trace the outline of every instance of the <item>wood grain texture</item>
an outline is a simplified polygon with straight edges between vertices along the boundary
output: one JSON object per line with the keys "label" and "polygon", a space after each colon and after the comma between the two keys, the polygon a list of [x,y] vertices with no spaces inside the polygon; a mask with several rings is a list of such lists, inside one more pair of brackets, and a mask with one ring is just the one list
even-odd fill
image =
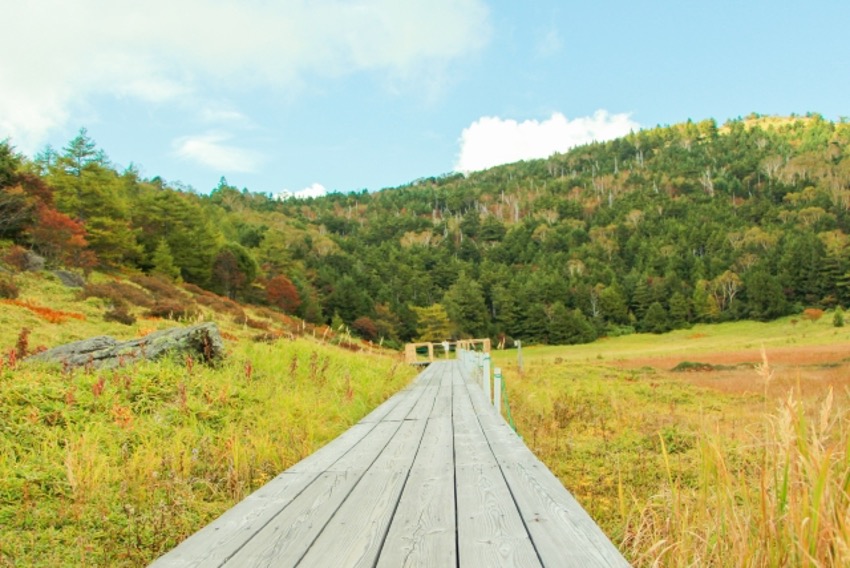
{"label": "wood grain texture", "polygon": [[398,422],[383,422],[377,424],[362,441],[335,462],[295,499],[287,507],[284,514],[276,516],[251,538],[229,561],[236,566],[294,566],[309,549],[314,540],[320,535],[329,521],[359,483],[366,472],[384,454],[387,447],[399,445],[397,434],[399,429],[407,423]]}
{"label": "wood grain texture", "polygon": [[362,482],[355,487],[312,545],[302,561],[305,566],[345,566],[358,567],[373,566],[377,560],[402,492],[421,443],[426,424],[424,420],[406,420],[401,425],[397,433],[363,478]]}
{"label": "wood grain texture", "polygon": [[502,474],[473,410],[469,394],[469,384],[455,385],[453,399],[457,509],[458,554],[460,566],[541,566],[532,542]]}
{"label": "wood grain texture", "polygon": [[[375,424],[358,424],[353,427],[318,451],[273,479],[158,560],[152,565],[158,568],[172,568],[196,566],[221,566],[249,539],[287,506],[323,472],[330,468],[373,431]],[[362,446],[354,460],[362,459]],[[391,432],[384,427],[387,435]]]}
{"label": "wood grain texture", "polygon": [[377,566],[387,568],[453,566],[456,558],[455,513],[452,426],[451,417],[447,416],[428,420],[417,456],[388,533]]}

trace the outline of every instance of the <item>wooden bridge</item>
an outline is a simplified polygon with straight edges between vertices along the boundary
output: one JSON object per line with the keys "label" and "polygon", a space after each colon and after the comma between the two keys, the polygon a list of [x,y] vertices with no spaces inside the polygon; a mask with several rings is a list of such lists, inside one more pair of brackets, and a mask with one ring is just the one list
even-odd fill
{"label": "wooden bridge", "polygon": [[460,567],[538,566],[555,567],[629,566],[623,557],[559,481],[529,450],[495,410],[475,380],[467,360],[434,361],[409,387],[391,398],[342,435],[312,455],[291,467],[154,563],[157,568],[238,566],[313,567]]}

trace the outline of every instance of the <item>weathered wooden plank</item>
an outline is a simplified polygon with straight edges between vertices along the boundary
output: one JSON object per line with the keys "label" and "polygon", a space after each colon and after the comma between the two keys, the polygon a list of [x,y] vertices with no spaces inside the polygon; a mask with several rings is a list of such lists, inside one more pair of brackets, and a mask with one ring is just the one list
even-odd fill
{"label": "weathered wooden plank", "polygon": [[467,385],[456,385],[453,394],[453,400],[457,509],[458,559],[460,567],[487,566],[541,566],[523,521],[514,503],[508,487],[478,422],[475,418]]}
{"label": "weathered wooden plank", "polygon": [[377,423],[363,441],[331,465],[317,477],[315,482],[309,486],[287,505],[283,513],[273,518],[251,537],[231,558],[233,566],[291,566],[296,564],[321,532],[328,521],[360,481],[368,468],[373,464],[390,444],[402,423]]}
{"label": "weathered wooden plank", "polygon": [[420,447],[394,516],[381,552],[377,566],[387,568],[410,567],[431,567],[454,566],[456,562],[456,528],[455,519],[453,451],[453,431],[451,416],[429,419]]}
{"label": "weathered wooden plank", "polygon": [[294,500],[285,508],[285,513],[276,517],[244,543],[242,547],[232,555],[228,562],[228,566],[250,567],[267,566],[294,566],[306,551],[327,520],[345,499],[352,489],[362,477],[363,472],[348,472],[337,471],[323,473]]}
{"label": "weathered wooden plank", "polygon": [[[400,399],[398,403],[381,419],[384,421],[398,421],[406,419],[425,391],[424,382],[418,379],[413,384],[398,395]],[[434,370],[429,366],[428,372],[434,373]]]}
{"label": "weathered wooden plank", "polygon": [[406,417],[407,420],[424,420],[429,417],[433,408],[437,394],[439,390],[439,386],[437,385],[430,384],[421,388],[422,394],[417,402]]}
{"label": "weathered wooden plank", "polygon": [[273,479],[156,561],[153,565],[160,568],[171,568],[197,566],[220,566],[261,528],[277,515],[307,487],[315,481],[318,475],[356,446],[373,430],[374,424],[357,424],[315,453]]}
{"label": "weathered wooden plank", "polygon": [[357,423],[333,440],[312,454],[306,457],[287,469],[284,473],[295,473],[307,471],[320,472],[325,470],[359,444],[372,430],[377,423]]}
{"label": "weathered wooden plank", "polygon": [[372,567],[376,562],[421,441],[426,422],[422,420],[405,420],[385,450],[329,521],[301,561],[304,566],[321,566]]}
{"label": "weathered wooden plank", "polygon": [[440,367],[440,372],[436,399],[431,411],[430,418],[451,418],[452,414],[452,386],[455,381],[463,381],[458,373],[456,365],[450,362],[443,362]]}
{"label": "weathered wooden plank", "polygon": [[539,567],[541,564],[520,516],[517,511],[498,466],[468,466],[458,466],[456,473],[458,540],[459,567],[492,566],[516,566]]}
{"label": "weathered wooden plank", "polygon": [[166,568],[189,566],[376,566],[628,566],[625,560],[560,482],[528,449],[486,401],[479,385],[470,382],[459,361],[438,361],[418,376],[408,388],[389,399],[346,433],[280,475],[154,564]]}
{"label": "weathered wooden plank", "polygon": [[473,388],[470,392],[470,399],[480,424],[525,522],[535,547],[544,564],[548,566],[629,566],[621,554],[576,500],[554,475],[529,449],[482,397],[477,396]]}
{"label": "weathered wooden plank", "polygon": [[409,386],[389,398],[360,420],[361,423],[373,423],[381,421],[401,400],[405,396],[408,394]]}
{"label": "weathered wooden plank", "polygon": [[429,367],[415,377],[412,383],[385,401],[366,416],[359,421],[362,422],[378,422],[385,419],[388,414],[404,399],[409,396],[411,390],[417,387],[417,385],[423,382],[427,382],[435,370]]}
{"label": "weathered wooden plank", "polygon": [[517,463],[502,468],[512,493],[523,516],[536,549],[545,566],[598,566],[625,567],[630,565],[608,538],[573,497],[545,466]]}

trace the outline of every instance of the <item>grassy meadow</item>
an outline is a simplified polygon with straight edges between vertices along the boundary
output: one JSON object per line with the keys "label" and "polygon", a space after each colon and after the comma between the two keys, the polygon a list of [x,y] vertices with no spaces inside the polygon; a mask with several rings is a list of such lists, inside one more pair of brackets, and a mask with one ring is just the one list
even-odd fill
{"label": "grassy meadow", "polygon": [[663,335],[633,335],[566,347],[523,348],[524,370],[519,373],[516,351],[495,352],[494,359],[505,375],[513,417],[526,443],[559,477],[635,566],[850,566],[850,328],[833,328],[831,313],[816,321],[787,318],[771,323],[744,322],[700,326]]}
{"label": "grassy meadow", "polygon": [[[81,301],[78,290],[63,287],[52,275],[46,273],[18,275],[19,298],[0,305],[0,524],[0,566],[136,566],[148,563],[286,468],[330,441],[410,380],[415,374],[396,353],[379,352],[364,344],[351,342],[346,350],[334,345],[328,330],[303,329],[271,313],[234,307],[224,299],[172,289],[170,293],[192,308],[191,321],[147,316],[141,307],[130,308],[137,319],[130,326],[103,320],[111,302],[95,296]],[[193,323],[202,318],[219,322],[229,353],[226,361],[215,369],[183,357],[102,371],[36,366],[21,361],[20,355],[43,347],[103,334],[129,339],[165,327]],[[95,275],[94,282],[114,280]]]}
{"label": "grassy meadow", "polygon": [[[87,292],[65,287],[50,273],[16,275],[20,297],[0,302],[0,566],[136,566],[148,563],[286,468],[329,441],[410,380],[416,372],[401,363],[401,356],[300,324],[269,310],[248,308],[193,288],[93,274]],[[505,376],[513,416],[526,443],[562,480],[632,562],[639,566],[850,566],[850,328],[835,328],[829,313],[817,321],[789,317],[772,323],[743,322],[697,327],[664,335],[631,335],[578,346],[524,348],[524,372],[519,371],[515,350],[493,352]],[[102,334],[124,339],[205,319],[219,322],[230,355],[219,367],[209,367],[184,357],[99,371],[30,365],[21,356],[45,347]],[[118,303],[117,289],[134,321],[122,324],[107,316]]]}

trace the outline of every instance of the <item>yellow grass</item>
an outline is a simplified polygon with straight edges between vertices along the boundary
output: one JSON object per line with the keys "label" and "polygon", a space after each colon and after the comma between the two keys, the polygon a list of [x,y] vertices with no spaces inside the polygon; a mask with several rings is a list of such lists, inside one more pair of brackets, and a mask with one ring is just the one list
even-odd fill
{"label": "yellow grass", "polygon": [[[633,563],[639,566],[850,566],[850,391],[847,387],[847,330],[832,328],[829,315],[818,322],[791,322],[791,318],[769,324],[746,323],[705,326],[664,336],[630,336],[582,346],[524,349],[525,373],[518,373],[514,351],[494,354],[506,377],[513,415],[526,442],[567,486]],[[670,370],[684,362],[699,363],[681,368],[699,369],[679,373]]]}

